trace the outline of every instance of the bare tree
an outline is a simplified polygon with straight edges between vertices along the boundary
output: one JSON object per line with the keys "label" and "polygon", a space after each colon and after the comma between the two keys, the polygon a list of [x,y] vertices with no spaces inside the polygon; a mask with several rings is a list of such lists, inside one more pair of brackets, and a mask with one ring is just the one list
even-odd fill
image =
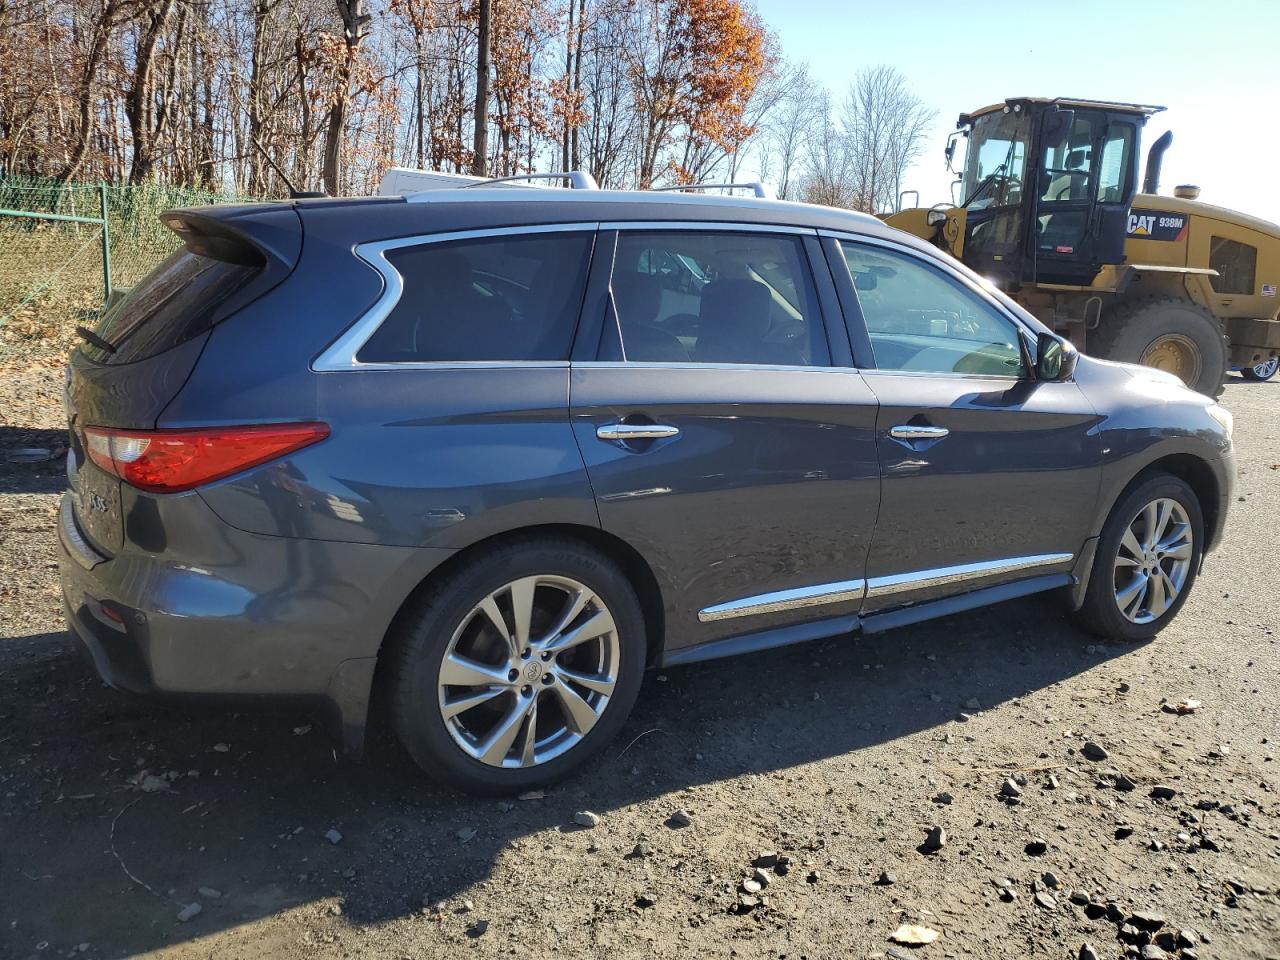
{"label": "bare tree", "polygon": [[857,199],[857,208],[872,212],[893,209],[900,191],[903,174],[923,149],[925,138],[936,114],[912,93],[905,78],[896,68],[882,65],[859,71],[851,85],[844,107],[842,120],[850,157],[853,192]]}
{"label": "bare tree", "polygon": [[478,176],[485,176],[488,151],[488,118],[490,75],[490,55],[492,40],[492,0],[478,0],[478,42],[476,68],[472,173]]}
{"label": "bare tree", "polygon": [[772,174],[772,162],[776,160],[777,172],[772,177],[779,199],[792,199],[803,172],[803,163],[812,145],[813,138],[822,128],[828,108],[828,101],[824,91],[810,76],[807,64],[785,67],[780,74],[783,93],[777,105],[770,114],[763,138],[761,150],[767,162],[763,164],[762,175]]}

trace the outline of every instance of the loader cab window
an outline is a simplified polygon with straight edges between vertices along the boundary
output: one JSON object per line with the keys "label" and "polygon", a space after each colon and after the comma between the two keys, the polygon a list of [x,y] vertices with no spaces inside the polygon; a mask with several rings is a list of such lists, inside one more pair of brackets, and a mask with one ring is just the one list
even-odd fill
{"label": "loader cab window", "polygon": [[1102,147],[1098,173],[1098,202],[1103,203],[1124,203],[1126,199],[1128,174],[1133,147],[1135,126],[1127,123],[1113,123],[1109,127]]}
{"label": "loader cab window", "polygon": [[1026,174],[1028,147],[1030,140],[1030,118],[1023,112],[990,112],[976,118],[970,131],[962,186],[963,206],[973,210],[995,207],[1015,206],[1021,202]]}
{"label": "loader cab window", "polygon": [[1255,285],[1257,248],[1228,238],[1213,236],[1210,242],[1210,267],[1219,273],[1210,277],[1211,285],[1216,293],[1253,295]]}
{"label": "loader cab window", "polygon": [[1054,142],[1046,143],[1042,165],[1040,198],[1042,202],[1089,201],[1092,183],[1093,152],[1096,141],[1098,125],[1102,123],[1102,117],[1077,110],[1073,124]]}

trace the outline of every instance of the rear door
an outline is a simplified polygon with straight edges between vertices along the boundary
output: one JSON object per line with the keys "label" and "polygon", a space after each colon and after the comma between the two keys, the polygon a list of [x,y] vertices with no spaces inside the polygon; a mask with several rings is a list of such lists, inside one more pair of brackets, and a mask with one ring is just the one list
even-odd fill
{"label": "rear door", "polygon": [[1072,568],[1094,516],[1100,475],[1097,415],[1075,383],[1037,382],[1030,376],[1024,330],[1001,306],[960,273],[925,255],[884,241],[843,236],[828,248],[850,317],[854,348],[869,351],[874,365],[864,376],[880,404],[875,435],[883,479],[879,517],[867,565],[867,612]]}
{"label": "rear door", "polygon": [[571,416],[605,530],[631,544],[657,573],[665,597],[668,650],[810,620],[841,618],[851,627],[862,598],[864,567],[880,495],[874,438],[876,401],[851,360],[828,269],[812,232],[741,226],[675,223],[603,225],[599,250],[615,246],[612,266],[602,262],[588,290],[580,347],[571,368]]}

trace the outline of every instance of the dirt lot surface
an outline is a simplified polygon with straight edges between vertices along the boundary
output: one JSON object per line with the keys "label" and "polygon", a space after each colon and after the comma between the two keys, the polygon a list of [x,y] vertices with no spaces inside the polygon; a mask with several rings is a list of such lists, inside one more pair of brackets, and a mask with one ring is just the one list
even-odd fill
{"label": "dirt lot surface", "polygon": [[[1100,957],[1165,954],[1205,958],[1280,958],[1280,550],[1280,384],[1231,383],[1224,401],[1235,414],[1241,485],[1226,539],[1179,618],[1154,644],[1100,647],[1045,600],[1031,599],[870,638],[851,637],[650,675],[624,735],[589,772],[534,799],[476,800],[447,793],[416,772],[390,742],[360,763],[338,759],[316,720],[294,707],[246,711],[145,702],[107,689],[80,658],[60,619],[53,526],[62,462],[7,463],[12,448],[61,447],[57,373],[0,374],[0,957],[639,957],[1071,957],[1088,942]],[[946,832],[937,850],[927,844],[932,827]]]}

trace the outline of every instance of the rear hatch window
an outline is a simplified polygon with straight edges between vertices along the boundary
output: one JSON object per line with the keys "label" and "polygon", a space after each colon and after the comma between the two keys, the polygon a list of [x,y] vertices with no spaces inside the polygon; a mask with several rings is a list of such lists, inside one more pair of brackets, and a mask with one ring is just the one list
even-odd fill
{"label": "rear hatch window", "polygon": [[265,260],[249,245],[209,245],[196,252],[189,245],[174,253],[119,301],[106,310],[93,330],[94,337],[83,342],[79,349],[92,360],[106,364],[128,363],[149,358],[202,334],[212,326],[219,306],[229,297],[247,284],[264,268]]}

